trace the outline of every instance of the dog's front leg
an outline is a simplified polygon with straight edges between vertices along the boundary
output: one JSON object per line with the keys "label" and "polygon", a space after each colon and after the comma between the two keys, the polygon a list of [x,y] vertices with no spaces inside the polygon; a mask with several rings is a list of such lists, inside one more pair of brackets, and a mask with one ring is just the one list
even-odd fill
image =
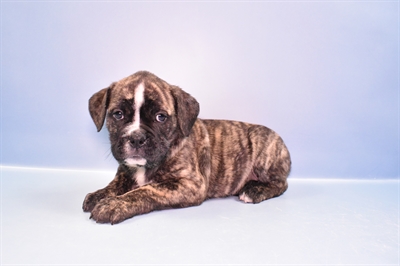
{"label": "dog's front leg", "polygon": [[98,223],[108,223],[115,224],[137,215],[146,213],[157,210],[172,208],[179,208],[193,206],[201,204],[205,200],[206,194],[205,182],[195,181],[185,178],[180,179],[170,179],[160,183],[153,183],[139,188],[119,196],[102,199],[95,207],[91,213],[91,217]]}
{"label": "dog's front leg", "polygon": [[92,193],[88,193],[84,200],[82,208],[86,212],[91,212],[99,201],[103,199],[113,197],[124,194],[132,188],[135,184],[135,180],[129,177],[126,172],[119,168],[118,171],[114,179],[104,188],[98,190]]}

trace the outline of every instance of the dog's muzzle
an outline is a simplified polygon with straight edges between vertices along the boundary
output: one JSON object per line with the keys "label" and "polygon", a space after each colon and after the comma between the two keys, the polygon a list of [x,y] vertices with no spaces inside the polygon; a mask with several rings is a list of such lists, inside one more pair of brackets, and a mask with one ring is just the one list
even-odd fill
{"label": "dog's muzzle", "polygon": [[144,133],[139,131],[137,132],[132,133],[130,137],[129,138],[129,143],[133,149],[138,149],[144,146],[146,143],[148,139],[148,136]]}

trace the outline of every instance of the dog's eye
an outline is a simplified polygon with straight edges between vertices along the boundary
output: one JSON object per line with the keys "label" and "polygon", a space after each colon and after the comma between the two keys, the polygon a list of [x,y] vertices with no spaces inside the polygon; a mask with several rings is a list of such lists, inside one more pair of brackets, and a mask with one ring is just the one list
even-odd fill
{"label": "dog's eye", "polygon": [[159,122],[163,123],[164,122],[167,120],[167,116],[164,114],[157,114],[156,116],[156,120]]}
{"label": "dog's eye", "polygon": [[124,115],[122,111],[121,110],[117,110],[113,113],[113,117],[117,120],[120,120],[124,118]]}

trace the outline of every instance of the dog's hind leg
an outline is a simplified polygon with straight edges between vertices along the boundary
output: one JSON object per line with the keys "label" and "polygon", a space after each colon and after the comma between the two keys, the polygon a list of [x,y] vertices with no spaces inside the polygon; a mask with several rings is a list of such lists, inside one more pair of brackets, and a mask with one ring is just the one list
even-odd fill
{"label": "dog's hind leg", "polygon": [[285,192],[288,187],[287,178],[290,172],[291,166],[291,159],[288,151],[282,140],[279,138],[272,146],[270,150],[275,152],[265,152],[259,155],[258,159],[253,167],[253,171],[249,180],[238,193],[239,199],[247,203],[257,203],[275,197],[279,196]]}
{"label": "dog's hind leg", "polygon": [[275,184],[271,182],[263,182],[252,180],[248,181],[239,193],[239,199],[246,203],[258,203],[265,200],[275,197],[279,196],[285,192],[288,186],[287,181],[280,182]]}

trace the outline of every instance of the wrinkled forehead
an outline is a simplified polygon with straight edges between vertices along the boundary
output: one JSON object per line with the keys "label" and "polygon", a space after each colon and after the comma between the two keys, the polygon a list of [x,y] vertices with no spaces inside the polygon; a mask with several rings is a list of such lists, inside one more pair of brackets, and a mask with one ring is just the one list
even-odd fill
{"label": "wrinkled forehead", "polygon": [[170,92],[170,85],[166,82],[154,76],[142,76],[132,75],[117,82],[112,84],[111,95],[109,105],[109,109],[114,109],[119,107],[122,102],[130,102],[135,103],[135,99],[142,98],[144,101],[142,107],[155,104],[161,109],[168,112],[168,114],[172,114],[174,111],[174,100]]}

